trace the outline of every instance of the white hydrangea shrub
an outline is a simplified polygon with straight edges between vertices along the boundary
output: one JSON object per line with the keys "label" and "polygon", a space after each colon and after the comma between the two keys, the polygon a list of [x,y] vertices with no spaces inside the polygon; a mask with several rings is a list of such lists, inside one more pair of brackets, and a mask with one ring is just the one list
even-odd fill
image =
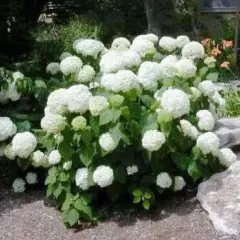
{"label": "white hydrangea shrub", "polygon": [[[198,166],[200,159],[207,163],[211,161],[220,169],[230,166],[236,159],[231,150],[220,149],[220,142],[218,138],[213,132],[216,120],[216,111],[220,106],[224,106],[224,100],[212,81],[205,78],[208,73],[214,71],[214,59],[206,56],[204,48],[200,43],[190,40],[188,36],[168,37],[163,37],[159,40],[157,36],[153,34],[138,35],[132,41],[123,37],[116,38],[107,50],[100,41],[89,39],[79,39],[73,43],[74,53],[61,55],[60,69],[63,76],[63,83],[60,88],[53,91],[49,95],[41,123],[42,130],[49,141],[41,143],[41,151],[34,149],[31,155],[32,165],[36,167],[48,167],[50,179],[61,176],[70,188],[70,194],[81,202],[83,196],[97,196],[103,192],[108,194],[109,199],[112,191],[117,196],[120,184],[123,188],[122,194],[132,194],[135,203],[143,204],[147,208],[154,200],[154,195],[166,191],[181,191],[187,184],[186,172],[195,181],[206,177]],[[151,182],[149,187],[145,187],[142,183],[145,178]],[[6,148],[10,158],[15,158],[11,153],[11,144]],[[49,190],[56,188],[55,183],[48,182]],[[130,189],[131,185],[136,185],[136,189]],[[91,207],[90,203],[84,203]],[[45,147],[46,151],[42,152]]]}

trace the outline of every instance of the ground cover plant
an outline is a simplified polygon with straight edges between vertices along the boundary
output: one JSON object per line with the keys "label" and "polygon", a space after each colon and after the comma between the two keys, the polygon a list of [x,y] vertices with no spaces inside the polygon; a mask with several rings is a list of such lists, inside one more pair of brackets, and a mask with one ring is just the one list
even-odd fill
{"label": "ground cover plant", "polygon": [[[67,226],[74,226],[79,220],[98,221],[98,215],[95,207],[100,198],[106,197],[115,203],[119,198],[124,198],[149,209],[154,203],[157,195],[181,190],[189,183],[199,181],[230,166],[237,158],[229,148],[220,149],[219,138],[212,132],[217,118],[216,111],[225,108],[226,102],[212,82],[218,80],[218,72],[214,58],[207,55],[202,44],[191,40],[187,36],[171,37],[163,37],[159,40],[155,34],[138,35],[132,42],[122,37],[116,38],[108,50],[101,41],[90,39],[78,39],[73,44],[74,54],[65,51],[60,57],[61,61],[49,63],[46,68],[50,81],[56,83],[48,97],[41,123],[41,129],[34,129],[35,135],[27,131],[16,134],[7,130],[3,140],[7,139],[10,143],[5,154],[8,157],[22,159],[21,163],[49,169],[46,180],[47,196],[55,199],[63,214],[64,221]],[[24,190],[25,182],[18,179],[13,186],[20,192]],[[4,125],[11,129],[12,122]],[[32,183],[36,177],[30,176]]]}

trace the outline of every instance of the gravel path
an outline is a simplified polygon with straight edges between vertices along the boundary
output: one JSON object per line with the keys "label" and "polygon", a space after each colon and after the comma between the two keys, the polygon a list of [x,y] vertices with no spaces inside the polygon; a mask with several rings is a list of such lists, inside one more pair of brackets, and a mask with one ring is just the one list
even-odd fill
{"label": "gravel path", "polygon": [[153,240],[239,240],[240,236],[236,237],[222,236],[216,233],[206,214],[194,197],[187,197],[187,199],[182,199],[182,197],[176,197],[161,204],[153,213],[143,214],[138,214],[134,211],[126,210],[123,212],[109,212],[107,219],[100,223],[96,226],[82,230],[66,229],[63,224],[59,212],[44,201],[44,193],[40,191],[38,192],[33,192],[21,195],[16,195],[6,192],[0,194],[0,239],[3,240],[143,240],[141,239]]}

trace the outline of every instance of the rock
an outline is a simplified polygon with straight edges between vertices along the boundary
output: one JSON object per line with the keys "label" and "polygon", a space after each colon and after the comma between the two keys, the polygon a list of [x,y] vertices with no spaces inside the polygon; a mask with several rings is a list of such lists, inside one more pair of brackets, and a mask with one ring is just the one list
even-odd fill
{"label": "rock", "polygon": [[233,80],[228,83],[215,83],[215,87],[216,86],[218,91],[222,91],[226,92],[233,91],[240,91],[240,81],[238,80]]}
{"label": "rock", "polygon": [[199,185],[198,189],[197,198],[200,202],[203,208],[208,212],[210,220],[211,220],[216,230],[220,232],[225,234],[236,235],[240,235],[240,161],[237,161],[227,170],[221,173],[214,174],[210,179],[203,182]]}
{"label": "rock", "polygon": [[233,148],[237,146],[240,146],[240,117],[236,117],[238,118],[223,118],[219,119],[216,123],[215,129],[215,133],[216,133],[220,140],[220,146],[222,147],[226,147]]}

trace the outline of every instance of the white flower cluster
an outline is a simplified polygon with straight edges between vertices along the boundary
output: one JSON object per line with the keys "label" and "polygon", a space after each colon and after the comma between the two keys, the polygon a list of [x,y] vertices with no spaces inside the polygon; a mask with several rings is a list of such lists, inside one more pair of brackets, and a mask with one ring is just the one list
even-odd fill
{"label": "white flower cluster", "polygon": [[95,97],[91,97],[89,103],[89,109],[93,117],[94,116],[98,116],[102,114],[109,106],[109,104],[107,100],[104,96],[93,96]]}
{"label": "white flower cluster", "polygon": [[204,155],[208,154],[212,154],[213,156],[217,156],[219,151],[220,141],[218,137],[213,133],[211,132],[207,132],[202,134],[197,138],[197,143],[196,145],[201,151]]}
{"label": "white flower cluster", "polygon": [[118,145],[118,143],[116,143],[109,132],[102,134],[99,139],[99,143],[101,147],[104,151],[109,152],[113,151]]}
{"label": "white flower cluster", "polygon": [[90,56],[96,59],[99,55],[100,54],[104,51],[105,48],[102,42],[96,40],[90,39],[84,39],[76,43],[75,48],[76,52],[86,57],[86,56]]}
{"label": "white flower cluster", "polygon": [[159,42],[159,46],[163,49],[168,52],[173,52],[177,47],[177,40],[171,37],[169,37],[165,36],[161,38]]}
{"label": "white flower cluster", "polygon": [[204,60],[204,64],[206,64],[208,68],[214,68],[215,66],[215,64],[217,60],[213,57],[206,57]]}
{"label": "white flower cluster", "polygon": [[189,113],[190,109],[190,102],[188,97],[186,93],[185,94],[182,90],[176,89],[167,89],[162,95],[160,103],[163,109],[171,114],[173,118],[179,118]]}
{"label": "white flower cluster", "polygon": [[139,39],[141,40],[135,40],[132,44],[129,49],[136,52],[143,58],[147,56],[148,55],[155,55],[157,52],[156,48],[154,47],[154,43],[148,40],[143,40]]}
{"label": "white flower cluster", "polygon": [[110,50],[110,51],[103,55],[99,63],[101,72],[106,74],[107,73],[115,73],[120,70],[131,69],[131,68],[139,66],[141,62],[141,58],[139,54],[135,51],[130,50],[122,51],[116,51]]}
{"label": "white flower cluster", "polygon": [[149,33],[149,34],[142,35],[138,35],[138,36],[134,38],[133,43],[134,41],[143,40],[147,40],[155,44],[158,42],[158,36],[154,35],[156,34]]}
{"label": "white flower cluster", "polygon": [[55,165],[59,163],[60,163],[61,159],[61,156],[58,150],[54,150],[50,152],[48,159],[48,163],[51,165]]}
{"label": "white flower cluster", "polygon": [[12,142],[12,150],[15,155],[21,158],[28,158],[33,151],[34,151],[37,145],[37,141],[35,136],[32,133],[28,132],[21,132],[23,133],[18,133],[13,137]]}
{"label": "white flower cluster", "polygon": [[114,179],[114,174],[112,169],[108,166],[106,166],[102,165],[102,166],[97,167],[95,171],[93,173],[93,179],[94,183],[98,185],[102,188],[106,187],[112,184]]}
{"label": "white flower cluster", "polygon": [[132,175],[138,172],[138,166],[136,165],[131,165],[133,166],[128,166],[127,169],[127,173],[128,175]]}
{"label": "white flower cluster", "polygon": [[197,112],[196,117],[197,117],[199,121],[198,122],[198,126],[200,130],[208,131],[212,131],[215,125],[215,120],[211,112],[207,110],[201,110]]}
{"label": "white flower cluster", "polygon": [[60,64],[57,62],[52,62],[48,64],[46,68],[46,72],[52,75],[55,75],[60,72]]}
{"label": "white flower cluster", "polygon": [[205,52],[204,47],[198,42],[193,41],[191,42],[190,42],[185,45],[184,46],[182,50],[182,57],[187,58],[194,60],[195,59],[199,59],[204,58]]}
{"label": "white flower cluster", "polygon": [[177,75],[180,77],[188,79],[188,78],[192,78],[192,77],[196,76],[197,67],[196,67],[191,59],[184,59],[184,58],[180,60],[175,64],[174,68],[175,67],[177,71],[177,72],[176,76]]}
{"label": "white flower cluster", "polygon": [[151,152],[159,150],[165,142],[166,140],[165,136],[162,132],[155,130],[149,130],[145,132],[142,139],[142,144],[143,148],[144,148]]}
{"label": "white flower cluster", "polygon": [[77,72],[81,69],[82,65],[83,65],[81,59],[79,57],[75,56],[70,56],[65,58],[61,61],[60,65],[60,69],[64,75],[68,76],[69,74],[73,74]]}
{"label": "white flower cluster", "polygon": [[32,156],[32,160],[31,164],[35,167],[36,167],[36,168],[41,166],[46,167],[48,166],[48,158],[42,151],[38,150],[34,152],[33,152]]}
{"label": "white flower cluster", "polygon": [[95,76],[95,71],[93,67],[89,65],[84,65],[82,69],[78,72],[76,77],[76,81],[80,83],[84,83],[91,82]]}
{"label": "white flower cluster", "polygon": [[83,190],[88,190],[91,185],[90,182],[89,172],[87,168],[79,168],[76,173],[75,178],[76,185]]}
{"label": "white flower cluster", "polygon": [[121,70],[114,74],[107,74],[102,77],[101,82],[101,86],[107,89],[117,93],[120,92],[127,92],[133,89],[139,89],[140,87],[137,76],[132,71],[128,70]]}
{"label": "white flower cluster", "polygon": [[229,167],[235,162],[237,161],[237,157],[235,153],[232,153],[234,152],[230,149],[228,148],[223,148],[221,149],[220,149],[218,154],[219,162],[224,166],[228,168]]}
{"label": "white flower cluster", "polygon": [[119,38],[114,39],[114,41],[113,41],[111,46],[111,50],[122,51],[128,50],[131,45],[130,41],[127,39],[123,37],[119,37]]}
{"label": "white flower cluster", "polygon": [[164,189],[166,188],[170,188],[172,184],[172,180],[168,173],[167,172],[163,172],[157,175],[156,183],[159,187]]}
{"label": "white flower cluster", "polygon": [[176,191],[181,191],[186,185],[186,183],[184,179],[182,179],[184,178],[180,176],[176,176],[174,179],[174,186],[173,190]]}
{"label": "white flower cluster", "polygon": [[200,134],[196,127],[194,126],[188,121],[184,119],[180,120],[180,125],[184,135],[189,137],[193,140],[196,140]]}
{"label": "white flower cluster", "polygon": [[11,137],[16,133],[17,129],[16,125],[12,122],[10,118],[6,117],[0,117],[0,141],[3,141],[9,138],[10,137]]}
{"label": "white flower cluster", "polygon": [[28,172],[26,176],[26,180],[29,185],[32,185],[37,183],[38,182],[37,175],[37,174],[32,172]]}

